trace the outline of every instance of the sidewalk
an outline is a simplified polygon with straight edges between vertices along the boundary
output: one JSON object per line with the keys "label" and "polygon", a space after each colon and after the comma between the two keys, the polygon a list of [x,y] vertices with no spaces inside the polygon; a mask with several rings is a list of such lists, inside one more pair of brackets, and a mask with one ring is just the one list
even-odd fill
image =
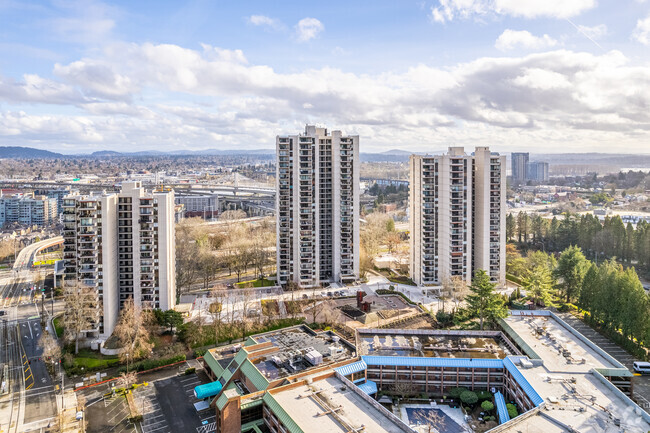
{"label": "sidewalk", "polygon": [[67,390],[64,395],[64,410],[59,414],[61,427],[61,433],[82,433],[84,430],[83,426],[84,424],[84,420],[78,421],[76,420],[77,408],[77,397],[75,392],[71,390]]}

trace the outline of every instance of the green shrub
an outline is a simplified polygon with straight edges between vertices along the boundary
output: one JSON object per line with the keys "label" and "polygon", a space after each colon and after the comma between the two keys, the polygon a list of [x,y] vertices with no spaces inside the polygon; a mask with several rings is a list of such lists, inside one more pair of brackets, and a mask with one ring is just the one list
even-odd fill
{"label": "green shrub", "polygon": [[461,394],[466,391],[467,391],[467,388],[461,387],[455,387],[450,389],[448,394],[450,398],[456,399],[460,398]]}
{"label": "green shrub", "polygon": [[487,400],[486,400],[481,403],[481,407],[484,411],[489,412],[493,410],[494,409],[494,405],[491,401]]}
{"label": "green shrub", "polygon": [[451,324],[453,321],[453,315],[452,313],[448,313],[443,310],[439,310],[436,314],[435,317],[437,322],[443,326]]}
{"label": "green shrub", "polygon": [[488,415],[483,418],[485,422],[490,421],[494,421],[495,419],[495,417],[494,416],[490,416]]}
{"label": "green shrub", "polygon": [[492,393],[491,393],[488,391],[481,391],[477,392],[477,393],[479,400],[479,401],[490,400],[492,399]]}
{"label": "green shrub", "polygon": [[[129,365],[129,371],[135,371],[139,372],[161,367],[178,362],[186,360],[185,354],[180,354],[168,358],[154,359],[149,359],[133,363]],[[118,373],[126,372],[127,368],[128,367],[124,366],[118,369]]]}
{"label": "green shrub", "polygon": [[476,393],[468,390],[463,392],[460,395],[460,400],[464,403],[470,405],[477,403],[478,399],[478,397]]}
{"label": "green shrub", "polygon": [[188,368],[187,368],[184,373],[186,375],[190,375],[195,373],[196,368],[192,367]]}
{"label": "green shrub", "polygon": [[508,412],[510,418],[512,419],[518,416],[519,414],[515,405],[509,403],[505,405]]}

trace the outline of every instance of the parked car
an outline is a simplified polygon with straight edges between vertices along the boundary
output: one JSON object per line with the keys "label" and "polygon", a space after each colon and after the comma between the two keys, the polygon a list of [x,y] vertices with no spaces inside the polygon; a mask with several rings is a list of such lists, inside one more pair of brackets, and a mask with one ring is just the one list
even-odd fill
{"label": "parked car", "polygon": [[647,362],[637,361],[633,363],[633,368],[635,372],[642,374],[650,374],[650,362]]}

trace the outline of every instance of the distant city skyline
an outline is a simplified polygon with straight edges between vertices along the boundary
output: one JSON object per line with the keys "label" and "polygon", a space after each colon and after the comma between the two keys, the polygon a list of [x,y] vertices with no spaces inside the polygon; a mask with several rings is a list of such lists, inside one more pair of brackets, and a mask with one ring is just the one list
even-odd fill
{"label": "distant city skyline", "polygon": [[0,1],[3,29],[0,33],[0,145],[33,147],[69,154],[111,150],[119,152],[274,148],[275,135],[302,131],[306,123],[314,123],[362,137],[361,152],[380,152],[395,149],[416,152],[440,151],[450,146],[488,146],[498,152],[560,153],[565,152],[647,153],[650,133],[650,0],[630,0],[624,3],[589,0],[510,1],[502,0],[375,1],[371,6],[338,1],[308,4],[293,2],[272,3],[260,1],[229,4],[209,2],[117,2],[83,1],[20,2]]}

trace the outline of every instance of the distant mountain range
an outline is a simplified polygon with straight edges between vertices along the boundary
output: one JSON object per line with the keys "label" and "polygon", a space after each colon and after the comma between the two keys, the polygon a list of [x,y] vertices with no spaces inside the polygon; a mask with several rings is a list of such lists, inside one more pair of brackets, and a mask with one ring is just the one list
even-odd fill
{"label": "distant mountain range", "polygon": [[[252,155],[268,158],[274,157],[275,149],[264,149],[242,150],[237,149],[223,150],[211,149],[195,151],[189,150],[178,150],[166,152],[153,150],[133,152],[120,152],[108,150],[97,151],[89,154],[68,155],[29,147],[11,146],[0,146],[0,158],[33,159],[86,157],[104,158],[119,157],[189,156],[223,156]],[[530,154],[531,161],[545,161],[552,164],[591,165],[603,165],[625,167],[650,167],[650,155],[591,153],[542,154]],[[408,162],[410,155],[414,153],[406,150],[394,149],[389,151],[379,152],[360,152],[360,158],[362,162]],[[440,154],[445,150],[435,150],[430,152],[416,152],[416,154]]]}
{"label": "distant mountain range", "polygon": [[34,148],[14,146],[0,146],[0,158],[5,158],[28,159],[32,158],[36,159],[55,158],[63,157],[63,155],[58,153],[38,149]]}

